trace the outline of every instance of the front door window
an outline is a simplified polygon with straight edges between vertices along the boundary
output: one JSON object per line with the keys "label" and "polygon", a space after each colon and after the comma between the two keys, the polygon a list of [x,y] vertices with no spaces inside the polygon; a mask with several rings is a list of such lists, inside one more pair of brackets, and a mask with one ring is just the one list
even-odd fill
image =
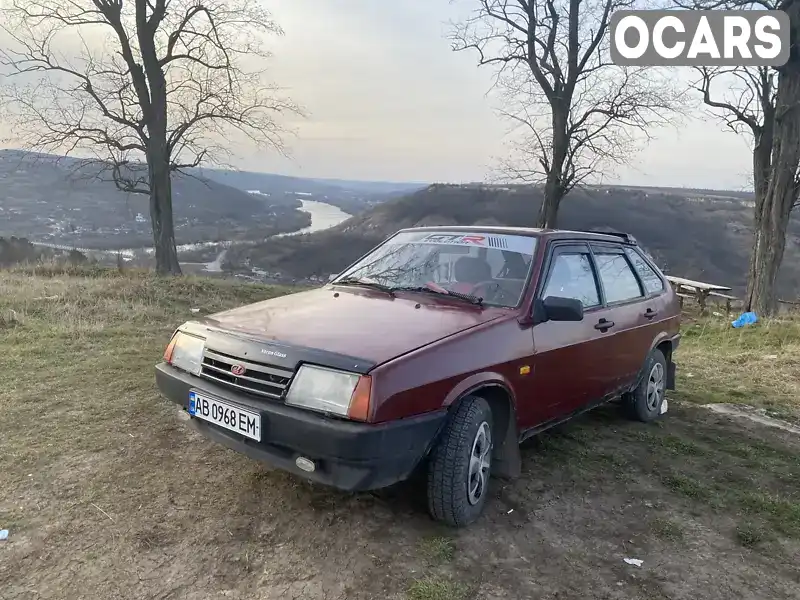
{"label": "front door window", "polygon": [[580,300],[585,308],[590,308],[598,306],[600,301],[597,283],[593,271],[590,257],[588,253],[561,253],[556,256],[550,276],[542,297],[554,296]]}

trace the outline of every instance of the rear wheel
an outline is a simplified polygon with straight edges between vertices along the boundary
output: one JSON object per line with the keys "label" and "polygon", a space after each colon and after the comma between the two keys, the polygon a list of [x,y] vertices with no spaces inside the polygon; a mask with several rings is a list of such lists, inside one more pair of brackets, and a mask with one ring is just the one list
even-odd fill
{"label": "rear wheel", "polygon": [[643,422],[651,422],[660,416],[663,404],[665,401],[667,365],[665,357],[661,350],[654,348],[648,356],[645,365],[643,378],[635,390],[625,396],[624,400],[627,411],[630,417]]}
{"label": "rear wheel", "polygon": [[482,397],[468,396],[460,402],[451,416],[437,444],[433,449],[429,463],[427,491],[429,512],[435,519],[456,527],[461,527],[472,523],[481,515],[487,499],[493,447],[492,432],[492,413],[488,404]]}

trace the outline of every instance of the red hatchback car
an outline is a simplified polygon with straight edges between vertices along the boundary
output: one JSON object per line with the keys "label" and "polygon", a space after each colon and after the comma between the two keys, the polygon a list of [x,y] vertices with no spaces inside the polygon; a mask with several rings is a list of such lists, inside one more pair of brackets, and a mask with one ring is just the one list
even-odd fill
{"label": "red hatchback car", "polygon": [[354,263],[324,287],[275,298],[185,323],[175,332],[155,373],[161,392],[188,412],[192,423],[203,435],[228,447],[317,482],[348,490],[366,490],[389,486],[424,468],[427,472],[428,504],[433,517],[457,527],[474,521],[484,509],[490,475],[512,477],[520,475],[520,441],[609,400],[620,398],[631,417],[648,422],[666,412],[665,389],[674,389],[675,371],[673,356],[679,341],[680,310],[676,295],[658,268],[629,235],[498,227],[430,227],[401,230]]}

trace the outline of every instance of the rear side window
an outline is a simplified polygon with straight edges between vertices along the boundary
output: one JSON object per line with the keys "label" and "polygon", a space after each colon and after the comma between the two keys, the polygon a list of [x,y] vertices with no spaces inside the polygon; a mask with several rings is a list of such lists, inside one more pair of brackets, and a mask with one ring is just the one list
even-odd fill
{"label": "rear side window", "polygon": [[598,288],[592,267],[589,253],[560,253],[555,256],[550,274],[542,298],[550,296],[569,298],[580,300],[584,307],[594,307],[600,304]]}
{"label": "rear side window", "polygon": [[637,251],[630,248],[625,248],[625,251],[634,267],[638,273],[644,285],[645,289],[648,294],[661,293],[664,288],[663,282],[653,269],[648,265]]}
{"label": "rear side window", "polygon": [[595,260],[598,268],[598,272],[604,288],[607,303],[620,302],[637,298],[643,296],[640,285],[628,261],[622,253],[604,253],[600,251],[595,251]]}

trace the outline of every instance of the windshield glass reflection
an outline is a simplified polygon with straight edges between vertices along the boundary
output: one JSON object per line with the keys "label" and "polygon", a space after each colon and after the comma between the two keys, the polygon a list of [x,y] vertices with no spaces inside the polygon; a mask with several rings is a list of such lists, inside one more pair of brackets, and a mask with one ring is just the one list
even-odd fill
{"label": "windshield glass reflection", "polygon": [[354,284],[372,285],[388,291],[409,290],[473,297],[487,304],[509,307],[517,306],[521,300],[536,245],[536,237],[489,233],[439,232],[400,232],[334,279],[334,283],[347,282]]}

